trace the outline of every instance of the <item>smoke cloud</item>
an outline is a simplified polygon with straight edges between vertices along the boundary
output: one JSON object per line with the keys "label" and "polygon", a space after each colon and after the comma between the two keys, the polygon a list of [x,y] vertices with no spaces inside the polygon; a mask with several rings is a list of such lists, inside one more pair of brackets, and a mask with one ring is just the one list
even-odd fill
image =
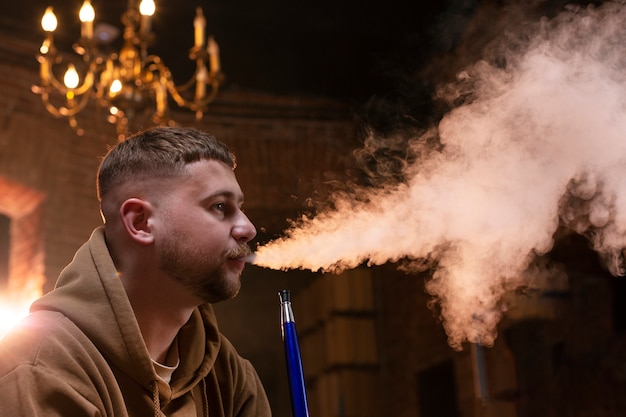
{"label": "smoke cloud", "polygon": [[[282,237],[258,248],[255,264],[276,269],[298,268],[335,272],[362,264],[375,265],[409,259],[435,269],[426,287],[441,307],[442,319],[451,346],[459,347],[465,340],[490,345],[496,336],[496,326],[503,313],[502,296],[509,290],[529,284],[534,260],[552,249],[556,232],[560,225],[587,236],[614,275],[624,274],[620,254],[626,243],[626,8],[623,3],[608,3],[596,8],[569,8],[551,20],[546,18],[490,48],[484,58],[459,74],[457,81],[440,89],[440,97],[461,104],[446,114],[435,128],[408,141],[414,153],[423,156],[405,166],[403,181],[336,195],[331,210],[298,220]],[[433,136],[439,137],[440,148],[423,150]],[[378,138],[370,137],[368,143],[375,143]]]}

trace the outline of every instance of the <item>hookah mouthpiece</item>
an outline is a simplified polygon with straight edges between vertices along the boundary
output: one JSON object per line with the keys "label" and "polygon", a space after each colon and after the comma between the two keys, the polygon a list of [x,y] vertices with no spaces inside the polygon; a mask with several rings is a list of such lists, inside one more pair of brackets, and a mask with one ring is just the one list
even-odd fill
{"label": "hookah mouthpiece", "polygon": [[280,302],[283,303],[289,303],[291,302],[290,295],[290,291],[288,290],[281,290],[279,293]]}

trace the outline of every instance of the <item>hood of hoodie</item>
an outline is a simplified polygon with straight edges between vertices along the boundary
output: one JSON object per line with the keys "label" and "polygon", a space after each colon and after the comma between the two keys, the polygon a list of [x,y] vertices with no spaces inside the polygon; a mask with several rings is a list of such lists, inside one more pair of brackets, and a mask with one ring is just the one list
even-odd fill
{"label": "hood of hoodie", "polygon": [[[54,290],[33,303],[30,311],[50,310],[62,313],[80,328],[93,342],[106,359],[110,363],[151,392],[153,383],[157,378],[151,359],[144,342],[132,308],[106,245],[103,226],[93,231],[91,238],[77,251],[73,260],[61,273]],[[185,394],[203,378],[207,375],[212,368],[220,348],[220,336],[212,307],[207,304],[195,310],[187,324],[180,330],[176,340],[179,349],[180,363],[171,381],[171,391],[164,396],[172,399]]]}

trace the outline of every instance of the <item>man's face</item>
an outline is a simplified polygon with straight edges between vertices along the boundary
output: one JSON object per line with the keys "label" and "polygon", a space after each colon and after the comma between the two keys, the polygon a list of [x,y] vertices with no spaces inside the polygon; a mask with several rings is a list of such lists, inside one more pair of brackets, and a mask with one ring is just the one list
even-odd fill
{"label": "man's face", "polygon": [[216,302],[234,297],[240,289],[240,277],[245,264],[242,258],[251,252],[246,243],[255,237],[256,229],[241,210],[243,195],[232,169],[222,162],[211,160],[202,160],[187,165],[188,176],[177,178],[156,205],[155,215],[157,224],[155,244],[160,260],[160,269],[189,289],[193,295],[205,302]]}

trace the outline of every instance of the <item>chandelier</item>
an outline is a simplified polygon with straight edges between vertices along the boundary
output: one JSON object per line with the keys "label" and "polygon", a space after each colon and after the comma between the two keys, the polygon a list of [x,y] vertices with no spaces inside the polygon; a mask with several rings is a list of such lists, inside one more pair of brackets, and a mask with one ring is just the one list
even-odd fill
{"label": "chandelier", "polygon": [[[81,36],[73,46],[72,60],[55,49],[53,34],[57,26],[57,19],[51,7],[47,8],[41,21],[43,29],[47,34],[37,57],[40,64],[40,85],[33,87],[33,91],[41,96],[45,108],[56,117],[65,117],[79,136],[85,134],[75,117],[93,100],[106,111],[108,121],[116,126],[120,139],[128,132],[130,120],[141,115],[148,115],[151,124],[162,125],[174,125],[168,114],[168,104],[171,100],[179,106],[195,112],[196,120],[201,120],[209,104],[216,96],[223,78],[220,68],[219,47],[213,36],[205,37],[206,22],[201,8],[197,7],[194,22],[194,44],[189,53],[189,57],[196,64],[194,73],[188,81],[181,85],[175,85],[171,72],[159,56],[149,54],[148,49],[155,37],[151,29],[151,20],[156,8],[154,0],[142,0],[138,7],[136,0],[129,0],[127,9],[121,19],[124,26],[122,45],[120,51],[110,51],[111,37],[115,37],[116,29],[107,25],[99,25],[94,29],[95,11],[89,0],[85,0],[80,10]],[[60,75],[64,71],[61,83]]]}

